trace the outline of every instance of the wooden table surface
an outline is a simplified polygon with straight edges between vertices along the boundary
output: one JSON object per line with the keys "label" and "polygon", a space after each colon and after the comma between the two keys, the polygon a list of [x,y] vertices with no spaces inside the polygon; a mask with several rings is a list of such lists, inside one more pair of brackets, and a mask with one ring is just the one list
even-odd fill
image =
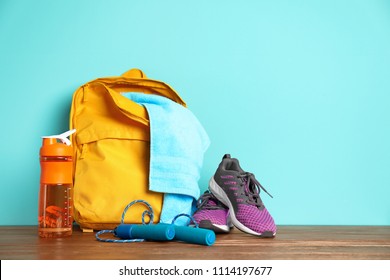
{"label": "wooden table surface", "polygon": [[[123,259],[152,260],[209,260],[213,259],[224,260],[232,259],[247,260],[265,259],[272,260],[325,260],[329,259],[334,260],[344,259],[355,260],[359,259],[368,260],[390,260],[390,226],[373,227],[369,226],[279,226],[277,236],[273,238],[260,238],[243,233],[236,229],[228,234],[218,234],[214,246],[206,246],[175,242],[110,243],[96,241],[94,233],[84,233],[76,226],[71,237],[58,239],[44,239],[37,237],[37,226],[1,226],[0,231],[0,259],[7,260],[59,259],[66,260],[119,260]],[[109,234],[101,236],[105,238],[113,237]]]}

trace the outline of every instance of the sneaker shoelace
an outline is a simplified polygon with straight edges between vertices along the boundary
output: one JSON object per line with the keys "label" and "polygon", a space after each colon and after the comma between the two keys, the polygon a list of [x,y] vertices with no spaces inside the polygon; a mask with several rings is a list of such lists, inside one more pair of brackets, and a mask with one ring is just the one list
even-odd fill
{"label": "sneaker shoelace", "polygon": [[211,193],[207,192],[206,192],[198,199],[197,203],[197,207],[198,211],[202,209],[203,210],[205,209],[210,210],[225,209],[225,208]]}
{"label": "sneaker shoelace", "polygon": [[237,176],[243,179],[244,190],[246,195],[248,198],[247,203],[253,205],[257,207],[262,207],[263,203],[260,197],[260,190],[262,190],[266,193],[272,198],[274,197],[260,184],[260,183],[255,177],[253,173],[248,172],[244,172]]}

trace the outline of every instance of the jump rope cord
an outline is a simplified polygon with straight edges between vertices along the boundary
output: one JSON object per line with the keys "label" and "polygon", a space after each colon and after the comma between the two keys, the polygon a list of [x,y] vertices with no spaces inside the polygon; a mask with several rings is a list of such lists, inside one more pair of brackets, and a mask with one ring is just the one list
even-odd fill
{"label": "jump rope cord", "polygon": [[199,226],[197,222],[196,222],[194,218],[190,215],[182,213],[183,214],[179,214],[175,216],[171,223],[172,224],[174,224],[177,219],[178,218],[182,216],[188,217],[193,223],[197,229]]}
{"label": "jump rope cord", "polygon": [[[148,210],[145,210],[142,214],[142,224],[146,225],[145,220],[146,215],[148,215],[150,219],[149,224],[153,224],[154,214],[153,209],[149,203],[143,200],[134,200],[126,206],[122,214],[121,220],[121,224],[125,223],[124,222],[125,217],[128,210],[131,206],[137,203],[141,203],[145,204],[148,208]],[[97,232],[95,236],[98,241],[106,242],[121,243],[126,243],[141,242],[146,241],[143,239],[104,239],[100,237],[100,235],[108,233],[112,233],[115,237],[115,230],[102,230],[98,232]]]}

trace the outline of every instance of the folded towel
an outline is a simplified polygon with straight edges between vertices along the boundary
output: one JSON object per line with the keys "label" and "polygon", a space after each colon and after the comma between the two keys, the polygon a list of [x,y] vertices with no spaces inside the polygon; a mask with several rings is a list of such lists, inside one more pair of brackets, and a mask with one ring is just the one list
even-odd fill
{"label": "folded towel", "polygon": [[[152,94],[135,93],[131,92],[122,94],[135,102],[143,105],[148,112],[150,124],[150,159],[149,182],[149,189],[153,191],[165,193],[160,221],[169,224],[178,213],[192,214],[194,200],[198,198],[200,194],[198,182],[203,161],[204,154],[210,143],[209,137],[198,120],[190,110],[175,102],[167,98]],[[177,221],[179,225],[184,223],[184,218]]]}

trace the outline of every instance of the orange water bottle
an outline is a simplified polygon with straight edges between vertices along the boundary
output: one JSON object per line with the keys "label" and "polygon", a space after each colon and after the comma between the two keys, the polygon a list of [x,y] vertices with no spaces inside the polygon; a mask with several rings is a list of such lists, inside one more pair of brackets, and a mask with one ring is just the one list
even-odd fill
{"label": "orange water bottle", "polygon": [[73,180],[72,176],[73,162],[72,158],[73,152],[70,141],[66,138],[76,131],[72,130],[59,135],[44,136],[42,146],[40,150],[40,160],[41,170],[38,215],[38,228],[39,236],[44,238],[59,237],[66,237],[72,235],[73,214]]}

